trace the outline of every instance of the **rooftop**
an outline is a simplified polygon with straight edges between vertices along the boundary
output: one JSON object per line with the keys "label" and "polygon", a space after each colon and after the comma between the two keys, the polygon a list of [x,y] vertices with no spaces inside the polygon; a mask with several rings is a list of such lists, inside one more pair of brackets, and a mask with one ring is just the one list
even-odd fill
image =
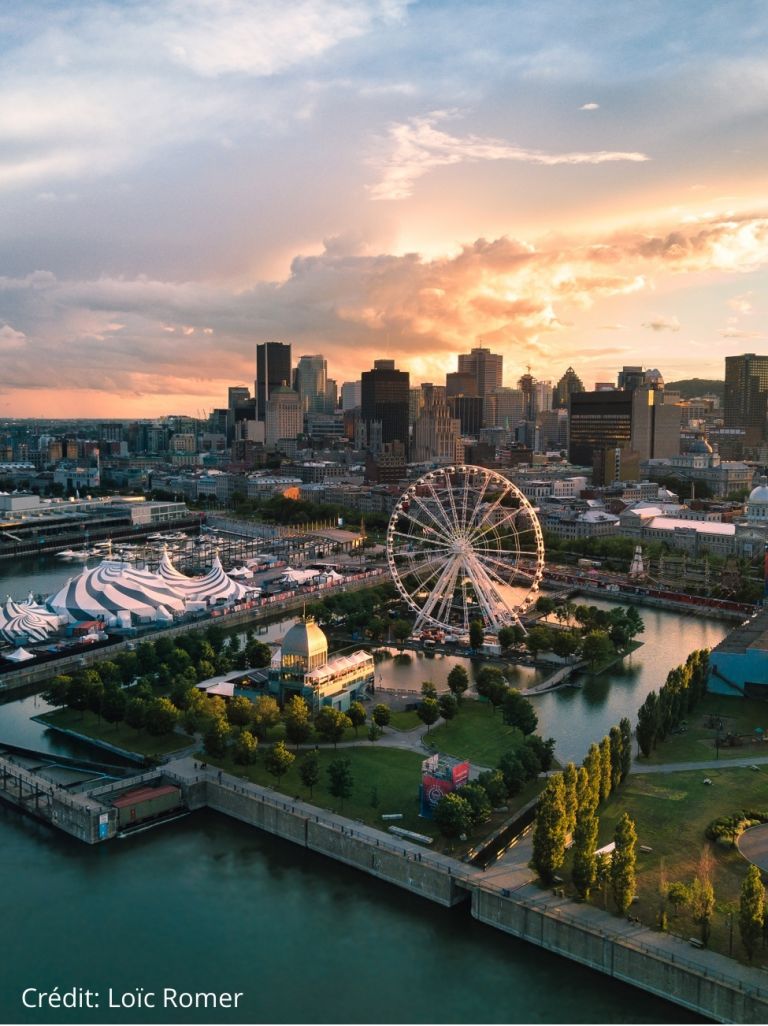
{"label": "rooftop", "polygon": [[748,649],[768,651],[768,608],[759,612],[749,620],[732,630],[712,651],[715,652],[736,654],[744,652]]}

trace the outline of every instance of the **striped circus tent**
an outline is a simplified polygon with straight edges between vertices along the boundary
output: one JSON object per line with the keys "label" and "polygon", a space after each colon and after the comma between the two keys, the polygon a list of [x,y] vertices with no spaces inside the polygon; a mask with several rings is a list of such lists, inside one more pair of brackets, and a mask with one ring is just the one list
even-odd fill
{"label": "striped circus tent", "polygon": [[56,630],[59,624],[59,618],[49,612],[42,614],[23,604],[17,604],[9,597],[0,615],[0,635],[7,641],[14,644],[20,641],[39,642],[45,641],[52,632]]}
{"label": "striped circus tent", "polygon": [[113,617],[120,613],[130,613],[132,617],[147,617],[166,620],[171,612],[178,614],[185,612],[185,600],[177,589],[173,588],[159,575],[134,568],[130,563],[103,559],[95,568],[85,570],[75,578],[70,578],[60,591],[48,599],[47,605],[53,611],[79,621]]}
{"label": "striped circus tent", "polygon": [[207,574],[196,577],[186,576],[175,567],[166,549],[163,554],[158,570],[158,575],[173,589],[184,596],[188,601],[212,603],[222,600],[228,602],[237,601],[249,595],[249,590],[226,574],[216,553],[212,567]]}

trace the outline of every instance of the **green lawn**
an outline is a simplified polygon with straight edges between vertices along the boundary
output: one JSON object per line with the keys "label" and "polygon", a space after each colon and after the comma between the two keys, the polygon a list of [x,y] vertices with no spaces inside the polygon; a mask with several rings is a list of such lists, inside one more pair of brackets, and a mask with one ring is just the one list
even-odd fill
{"label": "green lawn", "polygon": [[518,746],[520,734],[515,728],[505,725],[500,710],[493,712],[491,704],[464,698],[458,715],[452,720],[432,728],[425,740],[431,747],[446,754],[471,761],[482,766],[495,767],[503,753]]}
{"label": "green lawn", "polygon": [[419,718],[416,710],[407,711],[400,710],[391,712],[390,726],[397,730],[404,731],[409,731],[420,725],[422,721]]}
{"label": "green lawn", "polygon": [[[717,904],[710,945],[723,953],[728,954],[728,908],[737,906],[747,863],[736,849],[727,844],[709,844],[703,832],[712,819],[750,807],[762,809],[768,806],[768,767],[756,772],[746,768],[725,766],[716,770],[681,772],[665,774],[632,775],[600,812],[600,846],[612,840],[616,822],[625,810],[636,821],[639,845],[648,845],[654,850],[647,854],[638,853],[637,901],[632,910],[647,925],[656,926],[660,903],[659,890],[662,872],[668,883],[679,881],[690,883],[704,850],[712,853],[712,878]],[[699,929],[685,913],[674,918],[668,908],[669,929],[686,937],[699,935]],[[734,934],[734,956],[742,957],[737,925]],[[595,904],[602,904],[602,896],[594,895]],[[702,783],[705,777],[712,780],[711,787]],[[764,954],[756,960],[761,964],[766,960]]]}
{"label": "green lawn", "polygon": [[138,731],[124,724],[109,724],[99,718],[91,711],[80,712],[66,708],[58,710],[42,715],[39,719],[52,725],[75,731],[88,737],[106,742],[126,751],[147,756],[161,756],[186,747],[192,743],[192,739],[185,735],[175,733],[160,737],[154,737],[143,730]]}
{"label": "green lawn", "polygon": [[[689,715],[685,734],[671,735],[664,742],[660,742],[647,760],[640,760],[649,764],[659,764],[679,762],[709,761],[718,757],[714,742],[717,730],[708,724],[708,716],[714,715],[721,719],[723,724],[722,737],[729,733],[745,735],[744,744],[735,747],[721,746],[719,758],[725,760],[732,758],[745,758],[751,755],[768,755],[768,704],[763,700],[707,694]],[[755,735],[755,727],[762,727],[766,732],[766,741],[756,740],[760,735]]]}
{"label": "green lawn", "polygon": [[[437,837],[437,830],[429,821],[419,818],[419,791],[422,756],[417,753],[369,745],[337,750],[322,748],[318,750],[322,778],[311,794],[300,780],[298,766],[305,752],[301,750],[290,769],[278,782],[265,768],[261,751],[257,763],[251,766],[239,766],[229,757],[218,759],[202,754],[204,761],[264,786],[273,786],[283,793],[303,799],[319,806],[383,829],[388,825],[381,818],[382,814],[402,813],[404,818],[395,825]],[[352,795],[343,804],[329,793],[327,768],[332,760],[349,757],[354,784]]]}

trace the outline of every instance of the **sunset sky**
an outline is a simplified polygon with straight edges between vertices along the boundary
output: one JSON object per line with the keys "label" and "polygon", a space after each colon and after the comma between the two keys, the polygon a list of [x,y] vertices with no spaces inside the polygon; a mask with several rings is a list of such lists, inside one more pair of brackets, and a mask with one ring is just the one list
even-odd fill
{"label": "sunset sky", "polygon": [[5,3],[0,16],[0,416],[147,416],[205,411],[225,404],[228,384],[253,384],[257,341],[291,341],[294,354],[323,353],[337,382],[357,378],[375,357],[392,356],[419,381],[443,381],[457,354],[481,343],[505,355],[505,383],[513,386],[528,364],[536,377],[556,380],[571,363],[586,383],[613,379],[624,362],[659,368],[665,377],[722,376],[724,355],[768,351],[765,327],[768,269],[768,8],[758,0],[424,2],[401,0],[156,0]]}

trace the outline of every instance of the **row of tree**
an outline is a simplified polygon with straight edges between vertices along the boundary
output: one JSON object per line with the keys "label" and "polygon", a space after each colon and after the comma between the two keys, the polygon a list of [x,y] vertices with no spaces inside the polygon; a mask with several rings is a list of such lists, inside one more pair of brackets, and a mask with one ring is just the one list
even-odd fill
{"label": "row of tree", "polygon": [[709,651],[704,649],[692,652],[684,664],[670,671],[664,684],[657,694],[655,690],[650,692],[639,709],[636,733],[639,748],[644,756],[648,757],[659,741],[665,740],[669,733],[676,729],[706,693],[709,661]]}
{"label": "row of tree", "polygon": [[[624,717],[618,726],[614,726],[600,744],[592,744],[580,768],[569,762],[563,772],[551,776],[540,796],[533,839],[532,865],[546,885],[551,883],[564,862],[567,844],[572,839],[574,848],[573,883],[582,897],[587,898],[598,880],[600,869],[596,848],[599,825],[597,809],[627,777],[631,764],[631,723]],[[616,864],[621,867],[620,882],[615,882],[613,874],[614,897],[619,891],[626,896],[625,878],[634,864],[628,855],[625,867],[621,856]],[[629,843],[632,833],[625,824],[620,837],[622,848],[634,848]],[[620,910],[626,910],[623,898],[616,903]],[[612,868],[611,874],[620,873]]]}

